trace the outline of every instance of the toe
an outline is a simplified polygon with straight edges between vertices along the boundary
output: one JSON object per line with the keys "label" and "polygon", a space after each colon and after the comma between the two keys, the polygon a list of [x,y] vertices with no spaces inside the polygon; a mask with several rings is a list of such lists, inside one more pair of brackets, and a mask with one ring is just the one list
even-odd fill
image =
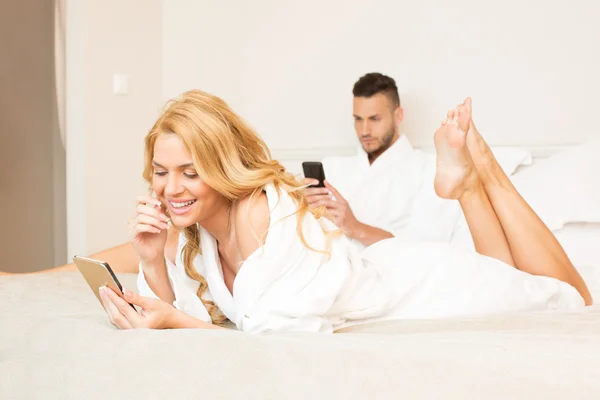
{"label": "toe", "polygon": [[469,128],[470,122],[470,117],[467,108],[463,105],[462,105],[457,108],[458,112],[457,122],[460,130],[464,132],[467,132]]}

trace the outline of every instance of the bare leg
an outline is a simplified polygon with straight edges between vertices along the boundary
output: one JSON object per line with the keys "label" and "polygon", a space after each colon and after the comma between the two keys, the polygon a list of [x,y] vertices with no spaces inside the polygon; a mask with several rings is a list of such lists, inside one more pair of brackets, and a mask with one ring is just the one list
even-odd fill
{"label": "bare leg", "polygon": [[[474,242],[476,251],[481,254],[500,260],[510,265],[515,266],[508,243],[499,220],[495,213],[476,170],[466,145],[466,136],[469,120],[465,120],[465,115],[454,111],[450,111],[447,118],[436,132],[434,138],[437,153],[436,164],[436,175],[434,187],[439,197],[450,199],[457,199],[461,206]],[[458,125],[466,125],[467,129],[460,130]]]}
{"label": "bare leg", "polygon": [[578,290],[587,305],[592,304],[592,298],[585,283],[552,233],[518,192],[497,162],[491,151],[479,133],[470,119],[471,111],[471,102],[468,98],[463,105],[468,114],[470,122],[466,142],[478,175],[505,234],[515,266],[519,269],[530,274],[552,277],[570,284]]}

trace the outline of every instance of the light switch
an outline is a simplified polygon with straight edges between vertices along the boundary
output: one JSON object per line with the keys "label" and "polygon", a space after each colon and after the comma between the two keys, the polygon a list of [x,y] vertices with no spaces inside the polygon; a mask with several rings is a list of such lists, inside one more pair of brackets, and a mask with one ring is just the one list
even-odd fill
{"label": "light switch", "polygon": [[113,77],[113,94],[118,95],[127,95],[129,90],[128,85],[128,75],[126,74],[114,74]]}

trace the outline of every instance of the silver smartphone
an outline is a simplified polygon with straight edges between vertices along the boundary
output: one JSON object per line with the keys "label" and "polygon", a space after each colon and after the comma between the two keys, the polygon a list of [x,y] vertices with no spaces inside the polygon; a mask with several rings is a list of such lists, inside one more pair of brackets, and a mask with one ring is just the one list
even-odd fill
{"label": "silver smartphone", "polygon": [[[118,295],[123,299],[123,288],[119,281],[107,262],[101,261],[79,256],[76,256],[72,259],[96,297],[104,308],[99,292],[99,288],[105,286],[113,290]],[[135,307],[130,303],[129,304],[135,311]]]}

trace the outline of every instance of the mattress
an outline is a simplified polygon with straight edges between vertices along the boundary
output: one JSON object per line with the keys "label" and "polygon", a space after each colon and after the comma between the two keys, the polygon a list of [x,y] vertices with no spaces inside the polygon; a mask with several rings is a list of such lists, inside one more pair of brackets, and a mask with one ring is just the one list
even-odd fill
{"label": "mattress", "polygon": [[[529,399],[600,398],[600,306],[590,306],[580,312],[558,313],[526,313],[471,319],[393,321],[353,327],[332,335],[300,333],[253,335],[235,331],[171,330],[117,330],[110,325],[102,308],[78,272],[0,277],[0,399],[58,398],[63,399],[160,399],[169,398],[230,399],[361,399],[403,398],[418,399]],[[119,275],[126,288],[135,288],[135,275]]]}

